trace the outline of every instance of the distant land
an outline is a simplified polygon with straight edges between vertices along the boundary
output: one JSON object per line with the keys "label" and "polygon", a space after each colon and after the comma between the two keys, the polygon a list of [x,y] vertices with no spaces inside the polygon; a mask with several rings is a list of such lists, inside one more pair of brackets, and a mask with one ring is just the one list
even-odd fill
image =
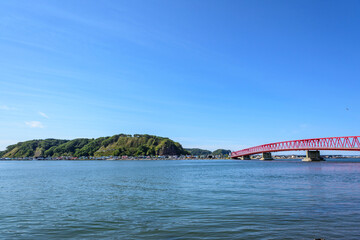
{"label": "distant land", "polygon": [[195,155],[208,155],[212,154],[212,152],[208,150],[196,148],[185,148],[186,151],[190,153],[188,154]]}
{"label": "distant land", "polygon": [[79,138],[72,140],[51,139],[33,140],[22,142],[8,146],[5,151],[0,151],[0,157],[2,158],[55,157],[67,156],[76,157],[89,157],[112,156],[142,156],[189,155],[228,155],[231,151],[229,150],[219,149],[213,152],[207,150],[195,148],[190,148],[184,149],[181,144],[168,138],[143,134],[136,134],[132,135],[124,134],[120,134],[109,137],[102,137],[93,139],[83,138]]}
{"label": "distant land", "polygon": [[190,153],[190,155],[214,155],[214,156],[219,155],[226,156],[224,155],[229,155],[231,152],[231,150],[219,149],[216,150],[212,152],[208,150],[196,148],[186,148],[184,149]]}

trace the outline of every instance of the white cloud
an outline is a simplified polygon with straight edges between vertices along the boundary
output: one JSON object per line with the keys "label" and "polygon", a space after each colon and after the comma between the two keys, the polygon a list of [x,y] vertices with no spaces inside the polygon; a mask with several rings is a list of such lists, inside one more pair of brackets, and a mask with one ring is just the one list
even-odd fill
{"label": "white cloud", "polygon": [[42,112],[38,112],[39,115],[43,116],[43,117],[48,119],[49,118],[48,115]]}
{"label": "white cloud", "polygon": [[25,122],[26,125],[32,128],[44,128],[43,124],[41,122],[37,121],[32,121],[28,122]]}
{"label": "white cloud", "polygon": [[0,105],[0,110],[11,110],[11,108],[5,105]]}
{"label": "white cloud", "polygon": [[9,111],[18,110],[16,108],[8,106],[9,105],[0,105],[0,110],[4,110]]}

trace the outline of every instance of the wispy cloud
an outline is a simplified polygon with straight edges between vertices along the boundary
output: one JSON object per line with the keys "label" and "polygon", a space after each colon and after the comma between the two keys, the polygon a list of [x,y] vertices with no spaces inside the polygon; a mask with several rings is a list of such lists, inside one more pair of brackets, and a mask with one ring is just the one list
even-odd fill
{"label": "wispy cloud", "polygon": [[0,105],[0,110],[13,110],[15,109],[6,105]]}
{"label": "wispy cloud", "polygon": [[30,122],[25,122],[25,124],[31,128],[44,128],[44,126],[41,122],[37,121],[28,121]]}
{"label": "wispy cloud", "polygon": [[39,111],[38,114],[42,116],[43,117],[48,119],[49,118],[47,114],[44,113]]}
{"label": "wispy cloud", "polygon": [[9,107],[5,105],[0,105],[0,109],[3,110],[9,110]]}

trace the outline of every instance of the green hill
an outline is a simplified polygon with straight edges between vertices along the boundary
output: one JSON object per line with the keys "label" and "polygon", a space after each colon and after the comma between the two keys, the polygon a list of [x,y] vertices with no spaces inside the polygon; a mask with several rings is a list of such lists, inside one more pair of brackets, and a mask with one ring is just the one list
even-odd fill
{"label": "green hill", "polygon": [[194,156],[198,155],[196,156],[203,155],[209,155],[213,153],[211,151],[197,148],[186,148],[185,150],[189,152],[191,156],[192,155]]}
{"label": "green hill", "polygon": [[196,148],[186,148],[184,149],[190,153],[190,154],[194,156],[207,155],[212,155],[216,156],[218,155],[225,156],[230,154],[232,150],[218,149],[212,152],[208,150]]}
{"label": "green hill", "polygon": [[215,150],[213,153],[212,151],[212,155],[216,155],[214,156],[219,155],[223,155],[221,156],[229,155],[231,152],[231,150],[219,149]]}
{"label": "green hill", "polygon": [[16,144],[8,146],[5,151],[0,152],[0,157],[7,157],[11,158],[16,157],[48,157],[71,156],[77,157],[84,156],[120,156],[161,155],[181,155],[188,154],[179,143],[175,142],[168,138],[149,135],[139,135],[141,134],[130,135],[120,134],[109,137],[102,137],[94,139],[80,138],[72,140],[47,139],[43,140],[32,140],[24,142],[20,142]]}

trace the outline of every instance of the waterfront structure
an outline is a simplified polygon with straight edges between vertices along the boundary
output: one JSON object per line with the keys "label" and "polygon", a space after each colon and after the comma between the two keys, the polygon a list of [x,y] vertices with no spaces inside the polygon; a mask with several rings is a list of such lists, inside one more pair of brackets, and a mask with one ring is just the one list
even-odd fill
{"label": "waterfront structure", "polygon": [[321,161],[325,160],[320,156],[320,150],[328,150],[351,151],[360,151],[360,136],[348,136],[346,137],[337,137],[319,138],[296,140],[279,142],[261,145],[236,151],[231,153],[231,158],[234,159],[250,160],[252,158],[250,156],[254,154],[263,154],[261,160],[273,160],[270,152],[291,151],[297,151],[306,150],[306,156],[302,161]]}

